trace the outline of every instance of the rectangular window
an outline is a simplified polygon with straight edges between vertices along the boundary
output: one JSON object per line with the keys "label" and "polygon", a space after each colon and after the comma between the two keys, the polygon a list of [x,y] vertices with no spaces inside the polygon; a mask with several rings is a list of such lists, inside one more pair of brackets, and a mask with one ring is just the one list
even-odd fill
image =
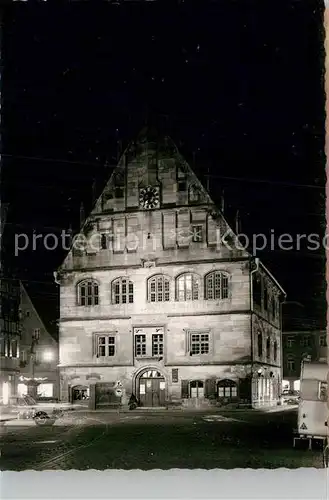
{"label": "rectangular window", "polygon": [[191,333],[190,336],[190,354],[192,355],[209,354],[209,333],[205,334],[201,333],[199,334]]}
{"label": "rectangular window", "polygon": [[291,372],[295,371],[295,361],[291,359],[292,360],[288,360],[287,363],[288,371]]}
{"label": "rectangular window", "polygon": [[136,357],[141,356],[145,356],[146,354],[146,335],[144,334],[138,334],[140,335],[135,335],[135,355]]}
{"label": "rectangular window", "polygon": [[203,240],[203,226],[201,225],[193,225],[192,228],[192,241],[195,242],[202,242]]}
{"label": "rectangular window", "polygon": [[183,192],[187,190],[187,184],[185,180],[179,180],[178,183],[178,190],[179,192]]}
{"label": "rectangular window", "polygon": [[108,246],[107,241],[107,235],[105,234],[101,234],[101,249],[107,249]]}
{"label": "rectangular window", "polygon": [[293,345],[295,341],[294,337],[290,336],[288,336],[287,339],[287,347],[291,347],[289,348],[293,347]]}
{"label": "rectangular window", "polygon": [[122,186],[116,186],[115,189],[115,198],[119,199],[124,197],[124,187]]}
{"label": "rectangular window", "polygon": [[161,334],[153,334],[152,337],[152,356],[159,356],[163,355],[163,335]]}
{"label": "rectangular window", "polygon": [[115,354],[115,336],[113,335],[97,335],[96,338],[96,353],[97,357],[103,358],[106,357],[113,357]]}
{"label": "rectangular window", "polygon": [[300,345],[304,347],[309,347],[310,345],[310,336],[303,336],[300,342]]}
{"label": "rectangular window", "polygon": [[40,328],[36,328],[35,330],[34,328],[33,335],[33,336],[35,340],[39,340],[40,338]]}
{"label": "rectangular window", "polygon": [[178,383],[178,369],[172,369],[172,382],[174,383]]}

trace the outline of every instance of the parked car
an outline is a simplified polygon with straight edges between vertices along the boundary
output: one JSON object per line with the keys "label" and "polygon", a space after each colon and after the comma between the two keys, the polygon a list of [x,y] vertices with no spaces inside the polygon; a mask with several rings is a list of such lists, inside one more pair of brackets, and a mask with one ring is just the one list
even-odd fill
{"label": "parked car", "polygon": [[282,404],[288,404],[297,405],[299,402],[300,397],[299,396],[299,391],[288,390],[284,390],[281,396],[281,400]]}
{"label": "parked car", "polygon": [[33,419],[36,425],[53,425],[55,421],[63,415],[65,411],[72,410],[78,406],[67,403],[36,402],[30,395],[25,395],[23,396],[13,396],[9,398],[8,404],[4,404],[0,401],[0,422],[18,419]]}

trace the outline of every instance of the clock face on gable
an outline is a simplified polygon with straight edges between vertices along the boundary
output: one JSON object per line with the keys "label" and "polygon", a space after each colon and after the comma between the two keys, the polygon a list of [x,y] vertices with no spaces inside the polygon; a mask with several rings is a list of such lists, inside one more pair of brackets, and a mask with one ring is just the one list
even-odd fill
{"label": "clock face on gable", "polygon": [[156,187],[148,186],[147,187],[140,189],[139,200],[140,207],[141,207],[145,209],[151,209],[158,208],[160,205],[160,198],[159,187],[155,186]]}

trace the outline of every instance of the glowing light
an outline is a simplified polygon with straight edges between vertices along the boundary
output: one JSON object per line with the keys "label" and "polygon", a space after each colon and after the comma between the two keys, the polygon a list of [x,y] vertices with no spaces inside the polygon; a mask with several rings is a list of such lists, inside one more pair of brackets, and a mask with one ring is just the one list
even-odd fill
{"label": "glowing light", "polygon": [[48,362],[53,360],[53,352],[51,351],[45,351],[43,355],[43,357],[44,361]]}
{"label": "glowing light", "polygon": [[2,389],[3,400],[3,404],[7,405],[9,401],[10,388],[9,383],[10,382],[3,382]]}

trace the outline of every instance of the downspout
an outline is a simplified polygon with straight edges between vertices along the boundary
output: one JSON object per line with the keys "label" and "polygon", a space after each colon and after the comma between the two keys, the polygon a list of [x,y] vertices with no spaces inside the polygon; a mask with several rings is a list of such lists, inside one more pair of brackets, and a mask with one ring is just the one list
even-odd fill
{"label": "downspout", "polygon": [[251,270],[250,275],[249,297],[250,313],[250,323],[251,345],[251,405],[252,403],[252,392],[253,368],[254,352],[253,331],[253,315],[252,317],[253,309],[253,274],[259,271],[259,258],[255,257],[255,261],[256,267],[255,269]]}

